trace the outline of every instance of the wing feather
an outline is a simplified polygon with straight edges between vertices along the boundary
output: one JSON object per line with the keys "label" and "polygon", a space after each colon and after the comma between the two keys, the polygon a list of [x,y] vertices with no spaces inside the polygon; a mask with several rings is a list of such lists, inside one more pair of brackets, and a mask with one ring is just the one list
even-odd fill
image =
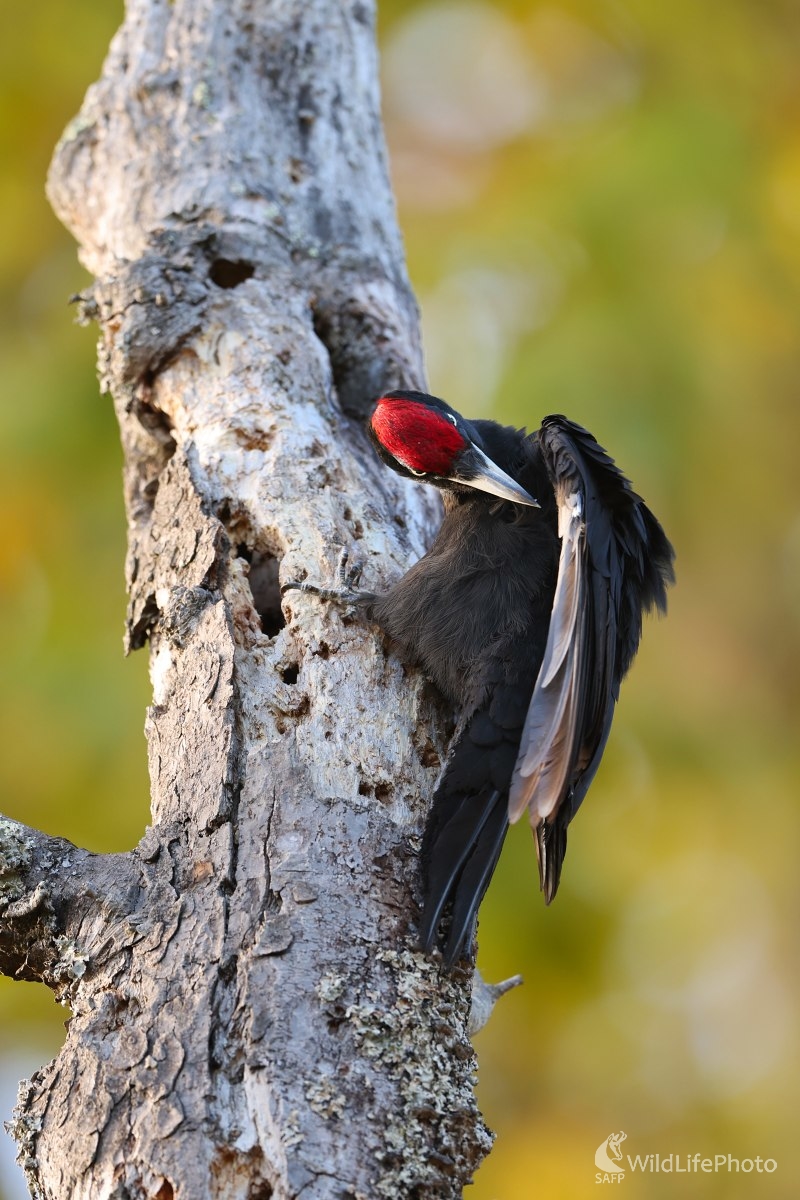
{"label": "wing feather", "polygon": [[516,821],[527,808],[540,819],[546,818],[559,801],[570,765],[570,754],[576,731],[578,693],[575,660],[582,642],[581,629],[584,619],[582,608],[584,563],[582,501],[580,493],[573,492],[558,497],[561,548],[557,582],[544,656],[527,715],[509,796],[509,820]]}
{"label": "wing feather", "polygon": [[542,686],[547,687],[559,670],[573,642],[578,618],[580,593],[581,551],[580,543],[583,532],[581,496],[572,492],[559,507],[559,536],[562,542],[559,565],[558,580],[542,670],[544,676]]}
{"label": "wing feather", "polygon": [[587,431],[562,417],[546,417],[539,434],[539,446],[556,495],[561,553],[545,654],[531,697],[509,795],[509,820],[516,821],[527,808],[536,839],[541,884],[548,904],[556,891],[566,844],[566,830],[595,774],[607,740],[620,683],[638,648],[643,612],[654,605],[664,611],[667,585],[672,581],[674,552],[658,522],[613,462]]}

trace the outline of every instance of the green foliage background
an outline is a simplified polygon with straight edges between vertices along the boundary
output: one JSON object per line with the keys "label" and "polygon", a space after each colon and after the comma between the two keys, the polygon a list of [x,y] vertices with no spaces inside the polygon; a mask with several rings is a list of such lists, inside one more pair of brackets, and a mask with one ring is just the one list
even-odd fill
{"label": "green foliage background", "polygon": [[[561,411],[586,424],[608,446],[662,519],[678,550],[678,582],[667,623],[647,625],[641,656],[626,687],[605,764],[575,825],[559,900],[549,911],[540,904],[528,831],[514,830],[481,919],[481,966],[489,979],[523,971],[527,985],[504,1000],[479,1041],[482,1103],[499,1141],[473,1188],[476,1200],[593,1195],[595,1147],[614,1129],[627,1131],[626,1153],[726,1153],[779,1160],[774,1175],[626,1175],[628,1196],[791,1196],[800,1188],[796,1140],[788,1113],[796,1112],[796,961],[800,519],[798,382],[800,358],[800,9],[790,0],[658,4],[653,0],[428,5],[387,0],[379,7],[387,70],[387,127],[411,274],[424,310],[433,389],[467,412],[534,426],[546,412]],[[119,452],[110,402],[96,394],[93,332],[73,327],[66,300],[85,283],[71,242],[45,204],[43,182],[53,145],[97,72],[122,6],[46,0],[22,8],[2,0],[4,38],[0,44],[0,382],[0,621],[2,648],[0,811],[97,850],[127,849],[139,838],[148,816],[143,716],[148,697],[145,656],[122,659],[124,529]],[[59,1046],[64,1016],[41,988],[0,980],[0,1062],[32,1069]],[[505,31],[509,64],[484,80],[480,46],[457,42],[464,14]],[[529,108],[516,128],[484,121],[492,91],[516,80]],[[452,74],[465,96],[449,135],[432,127]],[[469,89],[486,86],[488,99],[471,117]]]}

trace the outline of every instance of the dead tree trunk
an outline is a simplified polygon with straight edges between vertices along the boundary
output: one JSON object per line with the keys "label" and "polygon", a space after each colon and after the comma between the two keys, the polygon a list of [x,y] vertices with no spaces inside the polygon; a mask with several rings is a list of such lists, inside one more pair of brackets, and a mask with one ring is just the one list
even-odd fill
{"label": "dead tree trunk", "polygon": [[443,749],[434,698],[383,647],[375,632],[297,592],[280,604],[278,577],[331,577],[341,546],[356,550],[367,586],[381,586],[421,553],[436,517],[435,503],[373,460],[357,416],[379,388],[422,382],[418,330],[387,175],[379,114],[373,4],[362,0],[132,0],[102,73],[56,150],[48,187],[97,283],[81,298],[82,314],[100,322],[100,378],[115,401],[124,449],[128,520],[129,647],[150,646],[154,700],[147,716],[153,824],[131,854],[96,856],[8,821],[0,821],[0,970],[51,986],[75,1012],[62,1053],[23,1087],[12,1128],[34,1197],[77,1198],[456,1197],[489,1145],[471,1090],[474,1063],[466,1032],[469,977],[446,975],[414,949],[416,859],[424,807]]}

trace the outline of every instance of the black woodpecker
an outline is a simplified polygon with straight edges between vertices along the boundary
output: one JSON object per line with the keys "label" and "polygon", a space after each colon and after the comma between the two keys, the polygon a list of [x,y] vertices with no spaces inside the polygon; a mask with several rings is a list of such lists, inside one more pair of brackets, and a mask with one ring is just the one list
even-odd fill
{"label": "black woodpecker", "polygon": [[560,415],[548,416],[532,435],[488,420],[466,420],[440,399],[415,391],[394,391],[378,398],[369,417],[369,433],[381,459],[399,473],[437,486],[443,493],[445,516],[430,550],[384,595],[350,591],[336,593],[307,584],[287,584],[330,598],[355,602],[394,642],[403,656],[420,666],[458,710],[458,722],[448,758],[434,795],[422,846],[423,908],[419,935],[424,949],[431,950],[446,917],[441,949],[448,967],[471,948],[477,911],[496,865],[509,824],[527,811],[535,838],[541,890],[548,905],[556,894],[567,843],[567,830],[596,772],[606,743],[621,682],[638,649],[644,611],[666,608],[666,588],[673,580],[673,549],[656,519],[591,433]]}

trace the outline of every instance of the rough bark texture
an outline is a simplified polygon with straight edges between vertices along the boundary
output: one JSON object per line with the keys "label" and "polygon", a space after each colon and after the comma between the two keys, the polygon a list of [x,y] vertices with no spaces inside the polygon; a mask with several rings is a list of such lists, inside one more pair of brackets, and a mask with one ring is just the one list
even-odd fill
{"label": "rough bark texture", "polygon": [[364,561],[364,585],[379,588],[421,553],[436,517],[435,502],[376,463],[356,418],[380,387],[422,383],[416,311],[405,273],[381,138],[372,4],[346,0],[129,0],[126,23],[114,41],[102,75],[57,148],[48,185],[53,206],[77,239],[96,284],[80,301],[84,317],[99,320],[101,379],[114,398],[125,453],[131,648],[150,642],[154,702],[147,719],[154,823],[133,853],[97,857],[4,820],[0,824],[0,970],[51,985],[74,1012],[63,1052],[23,1087],[13,1126],[33,1195],[68,1198],[458,1197],[489,1144],[474,1102],[467,971],[449,977],[414,949],[416,859],[425,803],[444,749],[444,717],[426,685],[389,654],[374,631],[298,592],[279,602],[278,577],[331,578],[342,546]]}

